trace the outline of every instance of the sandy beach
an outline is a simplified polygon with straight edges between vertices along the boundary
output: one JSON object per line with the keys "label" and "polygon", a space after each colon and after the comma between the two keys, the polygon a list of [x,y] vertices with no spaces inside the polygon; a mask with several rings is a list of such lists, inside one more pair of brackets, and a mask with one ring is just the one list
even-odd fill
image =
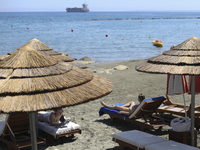
{"label": "sandy beach", "polygon": [[[138,104],[137,98],[138,94],[142,93],[145,94],[146,98],[149,98],[161,96],[165,96],[166,92],[167,76],[166,74],[151,74],[139,72],[135,71],[135,66],[142,63],[147,60],[134,60],[132,61],[114,62],[95,64],[90,64],[87,69],[92,71],[95,74],[109,79],[113,83],[114,87],[113,92],[106,96],[96,100],[78,105],[64,108],[64,114],[66,117],[70,117],[72,121],[78,124],[82,127],[82,134],[74,134],[78,139],[71,140],[66,137],[61,138],[53,143],[48,143],[44,145],[39,146],[39,150],[44,150],[42,149],[51,150],[118,150],[120,149],[118,144],[112,141],[112,137],[110,135],[113,133],[131,130],[140,130],[139,126],[131,122],[127,122],[120,120],[116,120],[112,125],[108,115],[99,116],[99,109],[101,108],[100,101],[104,101],[106,104],[125,103],[130,101],[134,101]],[[170,126],[166,126],[161,130],[149,130],[144,132],[146,132],[168,139],[168,129],[172,129]],[[175,96],[170,96],[170,99],[175,103],[183,104],[183,95],[177,95]],[[120,65],[124,65],[129,68],[125,70],[114,70],[113,68]],[[190,104],[191,95],[185,94],[187,106]],[[196,101],[195,105],[198,106],[200,105],[200,95],[196,95]],[[0,142],[0,150],[7,150],[7,146]],[[200,133],[197,138],[198,148],[200,148]],[[0,120],[3,120],[4,115],[0,115]],[[44,135],[40,132],[41,136]]]}

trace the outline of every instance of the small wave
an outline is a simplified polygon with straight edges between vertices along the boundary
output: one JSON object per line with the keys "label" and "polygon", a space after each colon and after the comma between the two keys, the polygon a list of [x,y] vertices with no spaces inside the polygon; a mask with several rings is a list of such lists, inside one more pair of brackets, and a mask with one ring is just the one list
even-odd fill
{"label": "small wave", "polygon": [[[103,21],[118,20],[152,20],[167,19],[200,19],[200,17],[184,17],[178,18],[180,17],[174,18],[169,18],[171,17],[167,18],[117,18],[109,19],[111,18],[105,19],[93,19],[83,20],[86,21]],[[81,20],[76,20],[79,21]],[[75,19],[74,21],[76,21]]]}

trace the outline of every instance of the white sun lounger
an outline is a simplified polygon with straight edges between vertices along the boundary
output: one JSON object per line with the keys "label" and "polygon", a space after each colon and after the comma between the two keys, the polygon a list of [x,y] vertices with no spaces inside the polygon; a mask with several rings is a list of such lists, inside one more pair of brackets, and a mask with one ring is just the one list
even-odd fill
{"label": "white sun lounger", "polygon": [[144,149],[146,145],[157,143],[164,141],[168,141],[166,139],[150,134],[137,130],[130,130],[132,131],[128,131],[116,133],[112,134],[113,140],[113,141],[117,142],[120,146],[121,150],[122,150],[126,148],[130,148],[134,150],[142,150]]}
{"label": "white sun lounger", "polygon": [[[60,137],[68,135],[74,136],[75,133],[80,133],[81,135],[81,126],[75,123],[70,121],[69,123],[61,127],[53,126],[52,127],[49,123],[45,122],[38,121],[38,128],[43,131],[47,133],[47,134],[52,136],[56,139],[58,139]],[[41,112],[46,115],[47,113],[48,112]],[[49,114],[50,116],[50,113],[48,113]]]}
{"label": "white sun lounger", "polygon": [[168,140],[166,141],[154,144],[152,144],[145,146],[145,150],[199,150],[199,148],[191,146],[177,142],[170,140]]}
{"label": "white sun lounger", "polygon": [[113,137],[113,141],[114,141],[120,145],[121,150],[128,148],[135,150],[187,150],[199,150],[198,148],[187,145],[173,141],[162,138],[151,134],[136,130],[130,130],[132,131],[127,131],[123,132],[115,133],[111,135]]}

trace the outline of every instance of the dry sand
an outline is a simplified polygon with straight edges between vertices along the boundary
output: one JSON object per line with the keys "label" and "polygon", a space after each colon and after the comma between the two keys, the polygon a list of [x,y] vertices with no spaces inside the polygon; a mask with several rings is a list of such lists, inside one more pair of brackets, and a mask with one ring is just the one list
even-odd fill
{"label": "dry sand", "polygon": [[[99,110],[101,106],[99,101],[103,101],[108,104],[122,103],[126,103],[130,101],[135,101],[137,104],[137,97],[139,93],[145,93],[146,98],[150,98],[160,96],[165,96],[166,90],[167,74],[152,74],[137,72],[135,69],[135,65],[139,64],[144,62],[146,60],[134,60],[136,61],[113,62],[97,64],[98,65],[89,65],[88,71],[89,70],[93,71],[96,74],[103,77],[110,79],[114,86],[113,92],[106,96],[102,98],[86,103],[75,106],[64,108],[64,114],[66,117],[70,117],[72,121],[78,124],[82,127],[82,134],[75,134],[77,138],[76,140],[71,140],[65,137],[61,138],[53,143],[48,143],[39,147],[40,150],[46,149],[47,150],[118,150],[120,149],[117,143],[113,142],[110,134],[123,131],[133,130],[135,129],[140,130],[139,126],[135,125],[134,123],[117,120],[112,125],[108,115],[99,116]],[[168,129],[172,129],[170,126],[166,126],[161,130],[149,130],[145,132],[147,132],[168,139]],[[183,98],[180,94],[176,96],[170,96],[170,98],[174,103],[178,103],[183,104]],[[126,70],[115,70],[111,69],[119,65],[124,65],[130,68]],[[190,104],[191,95],[185,94],[187,106]],[[196,106],[200,106],[200,95],[196,95]],[[0,150],[7,149],[6,145],[0,143]],[[200,149],[200,135],[198,135],[198,146]],[[0,120],[2,120],[2,114]]]}

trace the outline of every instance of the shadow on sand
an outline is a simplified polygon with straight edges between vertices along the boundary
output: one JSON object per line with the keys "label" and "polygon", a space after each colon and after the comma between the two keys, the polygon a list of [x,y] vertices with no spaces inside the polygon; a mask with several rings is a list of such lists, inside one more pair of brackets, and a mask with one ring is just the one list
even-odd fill
{"label": "shadow on sand", "polygon": [[[123,132],[123,131],[136,130],[141,130],[140,126],[136,124],[133,123],[135,122],[120,120],[122,119],[115,119],[113,123],[112,124],[110,118],[106,119],[99,119],[94,122],[100,122],[117,129]],[[169,134],[168,133],[168,130],[161,129],[159,128],[155,128],[157,129],[149,130],[147,130],[143,131],[154,135],[160,136]],[[166,120],[164,119],[169,120],[173,120],[171,119],[176,118],[172,115],[170,115],[162,114],[163,119]]]}

